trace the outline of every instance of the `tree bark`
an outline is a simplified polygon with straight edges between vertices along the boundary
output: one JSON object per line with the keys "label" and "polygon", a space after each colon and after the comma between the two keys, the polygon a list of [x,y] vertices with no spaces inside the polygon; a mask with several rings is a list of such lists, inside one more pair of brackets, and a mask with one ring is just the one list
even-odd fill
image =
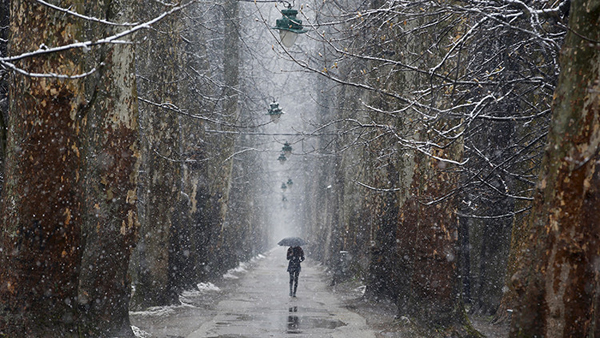
{"label": "tree bark", "polygon": [[[402,231],[399,227],[399,218],[400,214],[399,209],[397,192],[392,190],[378,194],[374,198],[373,205],[376,209],[374,211],[376,228],[375,231],[375,244],[371,249],[371,261],[368,282],[365,296],[372,299],[396,301],[398,297],[402,297],[401,292],[406,291],[406,285],[407,278],[400,278],[398,274],[406,272],[403,268],[400,272],[398,268],[402,263],[398,254],[397,235]],[[398,184],[398,172],[393,162],[389,159],[386,164],[382,165],[383,169],[378,179],[376,173],[374,176],[378,186],[387,186],[396,187]]]}
{"label": "tree bark", "polygon": [[211,273],[220,275],[229,269],[235,267],[239,262],[234,251],[235,244],[229,240],[227,215],[229,207],[234,157],[235,137],[227,132],[232,130],[231,125],[236,123],[239,117],[240,83],[239,71],[240,61],[240,28],[239,2],[234,0],[224,0],[222,4],[223,14],[223,28],[222,35],[218,37],[223,39],[222,53],[223,87],[221,88],[222,104],[218,107],[220,115],[217,119],[219,123],[214,127],[218,130],[226,132],[212,135],[209,140],[215,146],[211,151],[213,166],[210,167],[209,175],[211,183],[211,226],[214,232],[212,239],[212,249],[209,267]]}
{"label": "tree bark", "polygon": [[[10,124],[7,149],[6,178],[4,189],[0,273],[0,302],[2,310],[0,330],[9,336],[20,337],[77,336],[77,292],[81,255],[80,229],[82,225],[83,199],[81,180],[83,176],[81,147],[85,124],[83,87],[83,80],[32,77],[13,73],[10,82]],[[82,25],[70,16],[31,1],[11,1],[11,37],[10,54],[14,55],[46,47],[54,47],[81,41]],[[77,75],[82,73],[82,51],[75,49],[64,52],[27,58],[20,61],[15,65],[28,72],[35,73]],[[83,1],[61,1],[58,5],[80,11]]]}
{"label": "tree bark", "polygon": [[[411,189],[420,203],[414,205],[414,210],[402,210],[404,217],[402,224],[404,231],[414,232],[415,236],[412,270],[409,301],[407,308],[407,314],[423,327],[440,330],[446,335],[455,335],[463,337],[476,337],[481,336],[470,325],[464,309],[460,293],[461,288],[459,283],[457,263],[458,259],[458,233],[457,196],[450,197],[441,203],[429,205],[425,203],[439,196],[444,196],[458,185],[458,175],[454,174],[448,164],[418,153],[415,160],[416,166]],[[462,143],[457,143],[443,151],[439,150],[432,153],[436,156],[457,159],[462,155]]]}
{"label": "tree bark", "polygon": [[[510,237],[513,219],[509,217],[503,217],[480,220],[474,220],[475,226],[480,227],[479,244],[472,243],[472,247],[479,247],[478,251],[473,253],[478,259],[477,277],[473,286],[472,303],[471,312],[482,315],[494,315],[501,301],[504,290],[506,269],[510,245]],[[483,172],[481,175],[492,188],[482,188],[479,199],[479,211],[484,215],[492,217],[509,213],[514,210],[514,200],[510,197],[503,196],[497,192],[513,191],[513,179],[497,169],[513,155],[510,145],[514,143],[513,139],[514,129],[511,122],[484,122],[480,132],[482,137],[473,137],[474,144],[472,148],[479,148],[489,163],[481,163],[480,168],[491,168],[490,172]],[[494,110],[498,110],[500,116],[514,116],[518,110],[511,104],[502,104]]]}
{"label": "tree bark", "polygon": [[[413,297],[409,307],[410,313],[420,322],[429,326],[438,325],[445,327],[458,324],[467,324],[461,319],[463,309],[459,294],[456,262],[457,234],[458,222],[451,202],[435,206],[418,208],[417,233],[416,242],[414,246],[415,251],[411,289]],[[429,191],[441,192],[447,189],[442,186],[433,186],[431,181],[427,183]],[[452,180],[449,176],[442,178],[445,174],[437,173],[440,180],[451,184]],[[423,180],[432,180],[432,176],[419,174]]]}
{"label": "tree bark", "polygon": [[[88,78],[89,113],[88,118],[86,161],[86,217],[83,230],[85,241],[79,291],[79,302],[85,310],[85,332],[92,336],[104,336],[133,337],[129,318],[130,279],[127,273],[132,249],[135,245],[138,228],[137,190],[140,155],[134,49],[133,44],[113,44],[100,47],[98,51],[92,54],[92,62],[105,64],[95,75]],[[132,2],[124,3],[109,2],[105,4],[96,3],[87,10],[95,17],[115,22],[132,22],[136,4]],[[112,26],[91,24],[90,31],[99,36],[109,36],[120,31]]]}
{"label": "tree bark", "polygon": [[[4,163],[6,148],[8,117],[8,112],[9,98],[8,94],[9,90],[8,73],[6,70],[0,70],[0,168],[4,168]],[[9,26],[10,0],[0,0],[0,53],[3,55],[7,55],[8,45]],[[4,180],[4,172],[0,170],[0,198],[2,195],[2,188]]]}
{"label": "tree bark", "polygon": [[519,296],[511,327],[511,337],[600,337],[600,273],[597,266],[600,256],[600,223],[597,214],[600,198],[600,178],[597,167],[600,138],[600,64],[597,43],[600,39],[600,0],[571,1],[569,29],[560,57],[561,71],[554,97],[552,122],[541,172],[536,189],[533,211],[529,224],[529,249],[520,272],[513,277],[513,286]]}
{"label": "tree bark", "polygon": [[[141,308],[174,304],[179,303],[178,294],[172,272],[173,264],[172,246],[175,239],[172,230],[174,214],[180,198],[180,188],[181,172],[179,148],[180,134],[177,112],[170,109],[179,107],[178,89],[180,50],[179,18],[175,14],[164,19],[154,27],[140,45],[137,55],[139,76],[138,89],[140,97],[144,98],[144,104],[140,104],[140,123],[143,130],[142,147],[142,166],[145,172],[141,181],[143,211],[136,256],[136,288],[132,301],[134,307]],[[142,17],[147,19],[168,9],[165,5],[156,1],[144,4]]]}
{"label": "tree bark", "polygon": [[541,172],[536,189],[533,211],[530,221],[529,249],[520,272],[513,279],[513,286],[520,297],[511,327],[511,337],[600,337],[600,292],[598,264],[600,257],[600,223],[596,217],[600,194],[600,178],[597,167],[600,138],[599,116],[600,110],[600,72],[599,51],[595,44],[600,38],[600,1],[575,1],[571,3],[569,30],[561,54],[560,64],[562,69],[554,96],[552,122]]}

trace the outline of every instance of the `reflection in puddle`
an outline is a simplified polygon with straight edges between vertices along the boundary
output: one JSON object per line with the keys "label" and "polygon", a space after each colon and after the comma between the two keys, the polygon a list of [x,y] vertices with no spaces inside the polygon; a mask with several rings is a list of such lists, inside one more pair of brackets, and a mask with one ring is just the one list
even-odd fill
{"label": "reflection in puddle", "polygon": [[[336,319],[332,319],[324,318],[317,316],[306,316],[306,315],[302,317],[302,325],[303,329],[307,330],[314,329],[329,329],[333,330],[341,326],[346,326],[347,324],[341,321]],[[288,307],[287,328],[287,333],[293,334],[302,333],[300,326],[300,318],[298,315],[298,306]]]}
{"label": "reflection in puddle", "polygon": [[289,313],[287,321],[287,333],[299,333],[301,332],[299,328],[299,317],[296,315],[298,311],[297,305],[293,307],[290,307],[288,310]]}

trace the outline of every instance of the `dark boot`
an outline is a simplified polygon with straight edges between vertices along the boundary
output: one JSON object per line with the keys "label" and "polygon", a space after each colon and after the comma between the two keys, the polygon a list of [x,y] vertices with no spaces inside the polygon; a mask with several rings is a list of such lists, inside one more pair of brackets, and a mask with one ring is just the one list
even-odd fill
{"label": "dark boot", "polygon": [[291,297],[295,295],[296,294],[292,292],[293,285],[294,284],[290,283],[290,295],[289,293],[290,297]]}
{"label": "dark boot", "polygon": [[296,293],[298,285],[296,284],[295,283],[293,292],[292,297],[296,297]]}

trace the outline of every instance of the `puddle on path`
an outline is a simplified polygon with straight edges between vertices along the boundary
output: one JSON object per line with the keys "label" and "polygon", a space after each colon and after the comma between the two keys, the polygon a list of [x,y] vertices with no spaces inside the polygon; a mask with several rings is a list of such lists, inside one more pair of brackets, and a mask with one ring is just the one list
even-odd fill
{"label": "puddle on path", "polygon": [[[334,320],[320,317],[310,316],[306,316],[298,315],[298,306],[294,306],[288,308],[287,325],[287,334],[296,334],[301,333],[305,330],[316,329],[329,329],[333,330],[341,326],[346,326],[347,324],[339,320]],[[325,311],[318,311],[321,312],[327,312]]]}

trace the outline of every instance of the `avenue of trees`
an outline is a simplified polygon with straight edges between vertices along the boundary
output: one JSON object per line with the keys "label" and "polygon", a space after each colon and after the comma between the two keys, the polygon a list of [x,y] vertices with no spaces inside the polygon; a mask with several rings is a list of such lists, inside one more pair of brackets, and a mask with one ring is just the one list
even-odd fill
{"label": "avenue of trees", "polygon": [[[282,47],[271,28],[283,4],[229,0],[164,2],[160,1],[2,0],[0,6],[0,88],[2,173],[0,251],[0,337],[112,337],[133,337],[128,310],[179,303],[179,293],[211,279],[275,245],[277,222],[291,223],[309,242],[305,251],[331,269],[334,284],[354,280],[366,284],[366,299],[395,303],[399,317],[409,318],[415,335],[479,337],[467,314],[491,316],[498,322],[511,322],[511,337],[600,337],[600,228],[597,215],[599,178],[596,170],[600,136],[600,0],[544,1],[316,1],[295,5],[308,32],[291,48]],[[274,203],[273,164],[285,137],[294,145],[293,159],[278,169],[294,175],[294,201]],[[295,127],[282,132],[264,116],[272,99],[278,99]],[[288,219],[276,216],[282,203]]]}
{"label": "avenue of trees", "polygon": [[[228,211],[228,204],[243,204],[253,195],[252,187],[232,193],[232,177],[243,175],[250,181],[257,172],[240,173],[233,163],[242,160],[259,169],[261,164],[252,154],[235,156],[235,136],[230,133],[240,122],[238,103],[241,99],[238,44],[224,42],[240,40],[235,19],[238,3],[232,1],[228,7],[192,3],[67,1],[53,4],[42,1],[6,1],[2,4],[3,34],[2,75],[3,105],[3,208],[0,274],[0,334],[8,337],[85,336],[95,337],[134,336],[128,318],[129,310],[178,303],[178,294],[202,281],[219,275],[268,248],[260,199],[253,208]],[[209,21],[215,22],[211,30],[206,26]]]}

